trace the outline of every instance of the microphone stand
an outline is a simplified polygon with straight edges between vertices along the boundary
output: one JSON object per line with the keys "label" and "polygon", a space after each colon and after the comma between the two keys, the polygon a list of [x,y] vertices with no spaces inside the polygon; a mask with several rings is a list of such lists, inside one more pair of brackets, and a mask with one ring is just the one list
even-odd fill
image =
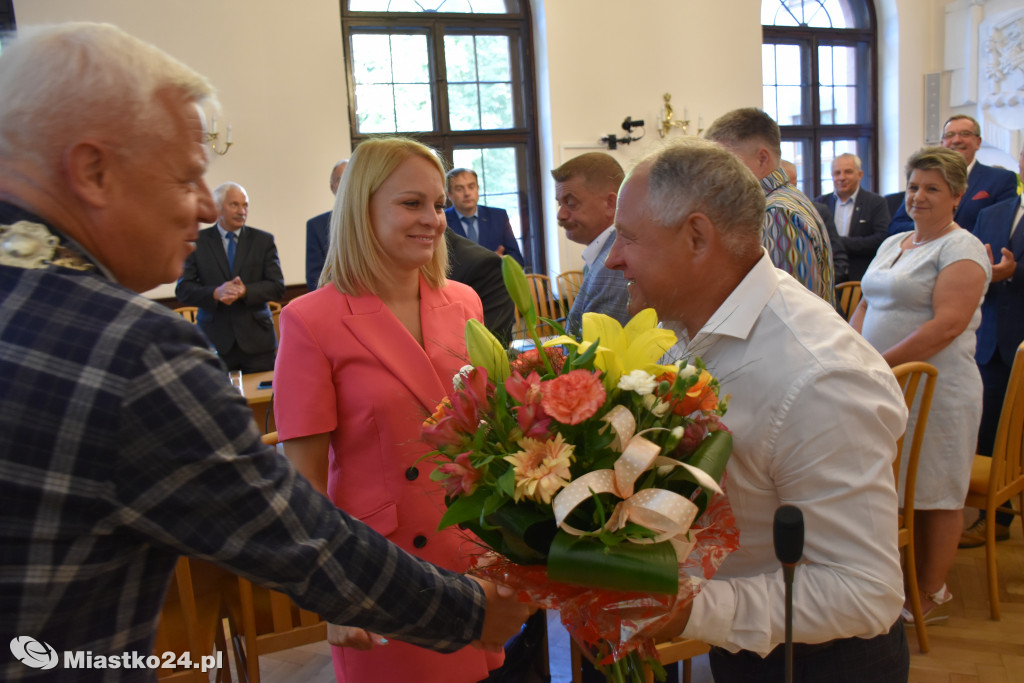
{"label": "microphone stand", "polygon": [[804,526],[802,513],[796,506],[784,505],[776,509],[773,526],[773,538],[776,556],[782,565],[785,590],[785,641],[784,680],[788,683],[793,683],[793,640],[792,636],[793,600],[793,584],[796,565],[802,556],[804,537]]}

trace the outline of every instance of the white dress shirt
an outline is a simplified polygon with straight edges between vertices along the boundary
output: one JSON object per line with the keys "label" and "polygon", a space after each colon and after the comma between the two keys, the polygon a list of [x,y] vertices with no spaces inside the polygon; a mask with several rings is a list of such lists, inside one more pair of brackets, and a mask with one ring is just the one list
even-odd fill
{"label": "white dress shirt", "polygon": [[734,651],[744,648],[765,655],[785,639],[783,574],[774,554],[772,532],[774,511],[783,503],[800,507],[805,521],[804,557],[795,574],[793,642],[816,643],[853,636],[872,637],[887,632],[899,616],[904,597],[897,541],[897,498],[892,469],[896,441],[906,427],[905,401],[889,367],[875,350],[825,303],[786,273],[774,267],[766,253],[689,344],[684,335],[667,355],[671,360],[698,355],[721,382],[722,394],[732,395],[724,421],[734,436],[734,451],[727,468],[726,487],[740,533],[740,545],[697,596],[684,635]]}
{"label": "white dress shirt", "polygon": [[837,193],[836,198],[834,217],[835,225],[838,233],[842,236],[849,236],[850,224],[854,213],[854,209],[859,191],[859,187],[846,201],[842,200]]}
{"label": "white dress shirt", "polygon": [[602,250],[604,244],[611,236],[614,232],[614,225],[607,228],[585,247],[581,255],[586,267],[591,267]]}

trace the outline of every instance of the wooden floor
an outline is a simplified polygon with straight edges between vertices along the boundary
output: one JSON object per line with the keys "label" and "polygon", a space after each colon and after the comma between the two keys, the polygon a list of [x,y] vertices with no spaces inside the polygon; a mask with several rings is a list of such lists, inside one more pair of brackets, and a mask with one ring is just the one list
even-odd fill
{"label": "wooden floor", "polygon": [[[947,624],[930,628],[931,653],[920,655],[913,631],[908,629],[911,657],[910,683],[1024,683],[1024,541],[1018,519],[1013,526],[1010,540],[998,543],[1002,620],[998,622],[990,621],[985,576],[984,548],[959,550],[948,584],[955,601],[954,612]],[[329,646],[322,643],[262,657],[260,662],[263,683],[331,683],[334,679]],[[557,642],[552,653],[553,683],[566,680],[567,672],[558,664],[563,646]],[[698,661],[694,667],[694,683],[708,683],[712,681],[705,662]]]}

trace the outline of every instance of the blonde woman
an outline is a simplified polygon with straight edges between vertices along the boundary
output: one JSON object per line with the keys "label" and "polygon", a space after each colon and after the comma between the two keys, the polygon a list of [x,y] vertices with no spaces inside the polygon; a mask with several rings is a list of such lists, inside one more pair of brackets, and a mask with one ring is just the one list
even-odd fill
{"label": "blonde woman", "polygon": [[[939,370],[939,388],[932,402],[919,463],[915,499],[915,544],[917,569],[925,623],[941,622],[948,616],[952,597],[944,582],[953,562],[962,529],[962,510],[968,486],[981,413],[982,385],[974,354],[981,302],[991,277],[991,262],[980,240],[956,224],[953,216],[967,186],[967,171],[963,156],[949,149],[935,147],[923,149],[911,156],[907,164],[906,210],[914,222],[914,230],[891,236],[881,246],[862,279],[863,298],[851,322],[892,366],[909,361],[928,361]],[[906,430],[911,434],[917,414],[913,411]],[[912,622],[909,611],[904,609],[904,622]]]}
{"label": "blonde woman", "polygon": [[[482,319],[482,304],[472,288],[446,279],[447,265],[444,170],[433,150],[404,138],[381,138],[360,143],[344,172],[331,218],[330,243],[319,289],[286,305],[281,314],[281,342],[275,373],[275,417],[286,455],[311,482],[335,504],[413,554],[457,572],[467,568],[463,534],[436,531],[443,509],[442,488],[429,480],[429,466],[417,461],[428,449],[419,439],[420,425],[452,388],[451,378],[465,362],[464,325],[469,318]],[[337,679],[345,683],[390,682],[474,683],[500,664],[503,656],[468,648],[445,655],[379,637],[357,628],[331,626],[329,632]]]}

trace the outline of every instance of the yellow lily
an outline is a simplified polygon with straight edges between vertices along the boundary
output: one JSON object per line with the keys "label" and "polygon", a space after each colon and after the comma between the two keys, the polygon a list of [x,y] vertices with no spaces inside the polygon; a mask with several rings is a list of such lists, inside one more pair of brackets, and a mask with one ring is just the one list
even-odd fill
{"label": "yellow lily", "polygon": [[581,342],[564,334],[545,343],[545,347],[563,345],[576,346],[581,355],[587,352],[594,343],[598,342],[595,358],[595,367],[604,372],[603,380],[606,390],[610,391],[616,387],[621,376],[637,369],[643,370],[652,375],[657,376],[665,372],[675,372],[677,368],[673,365],[661,365],[656,362],[678,339],[672,330],[657,328],[658,321],[655,309],[648,308],[638,313],[623,327],[619,322],[607,315],[595,313],[584,313],[582,324],[583,332]]}
{"label": "yellow lily", "polygon": [[487,371],[489,379],[497,384],[503,382],[510,374],[510,366],[507,354],[501,344],[482,323],[475,319],[471,319],[466,322],[465,337],[467,350],[470,362],[475,366],[484,367]]}

